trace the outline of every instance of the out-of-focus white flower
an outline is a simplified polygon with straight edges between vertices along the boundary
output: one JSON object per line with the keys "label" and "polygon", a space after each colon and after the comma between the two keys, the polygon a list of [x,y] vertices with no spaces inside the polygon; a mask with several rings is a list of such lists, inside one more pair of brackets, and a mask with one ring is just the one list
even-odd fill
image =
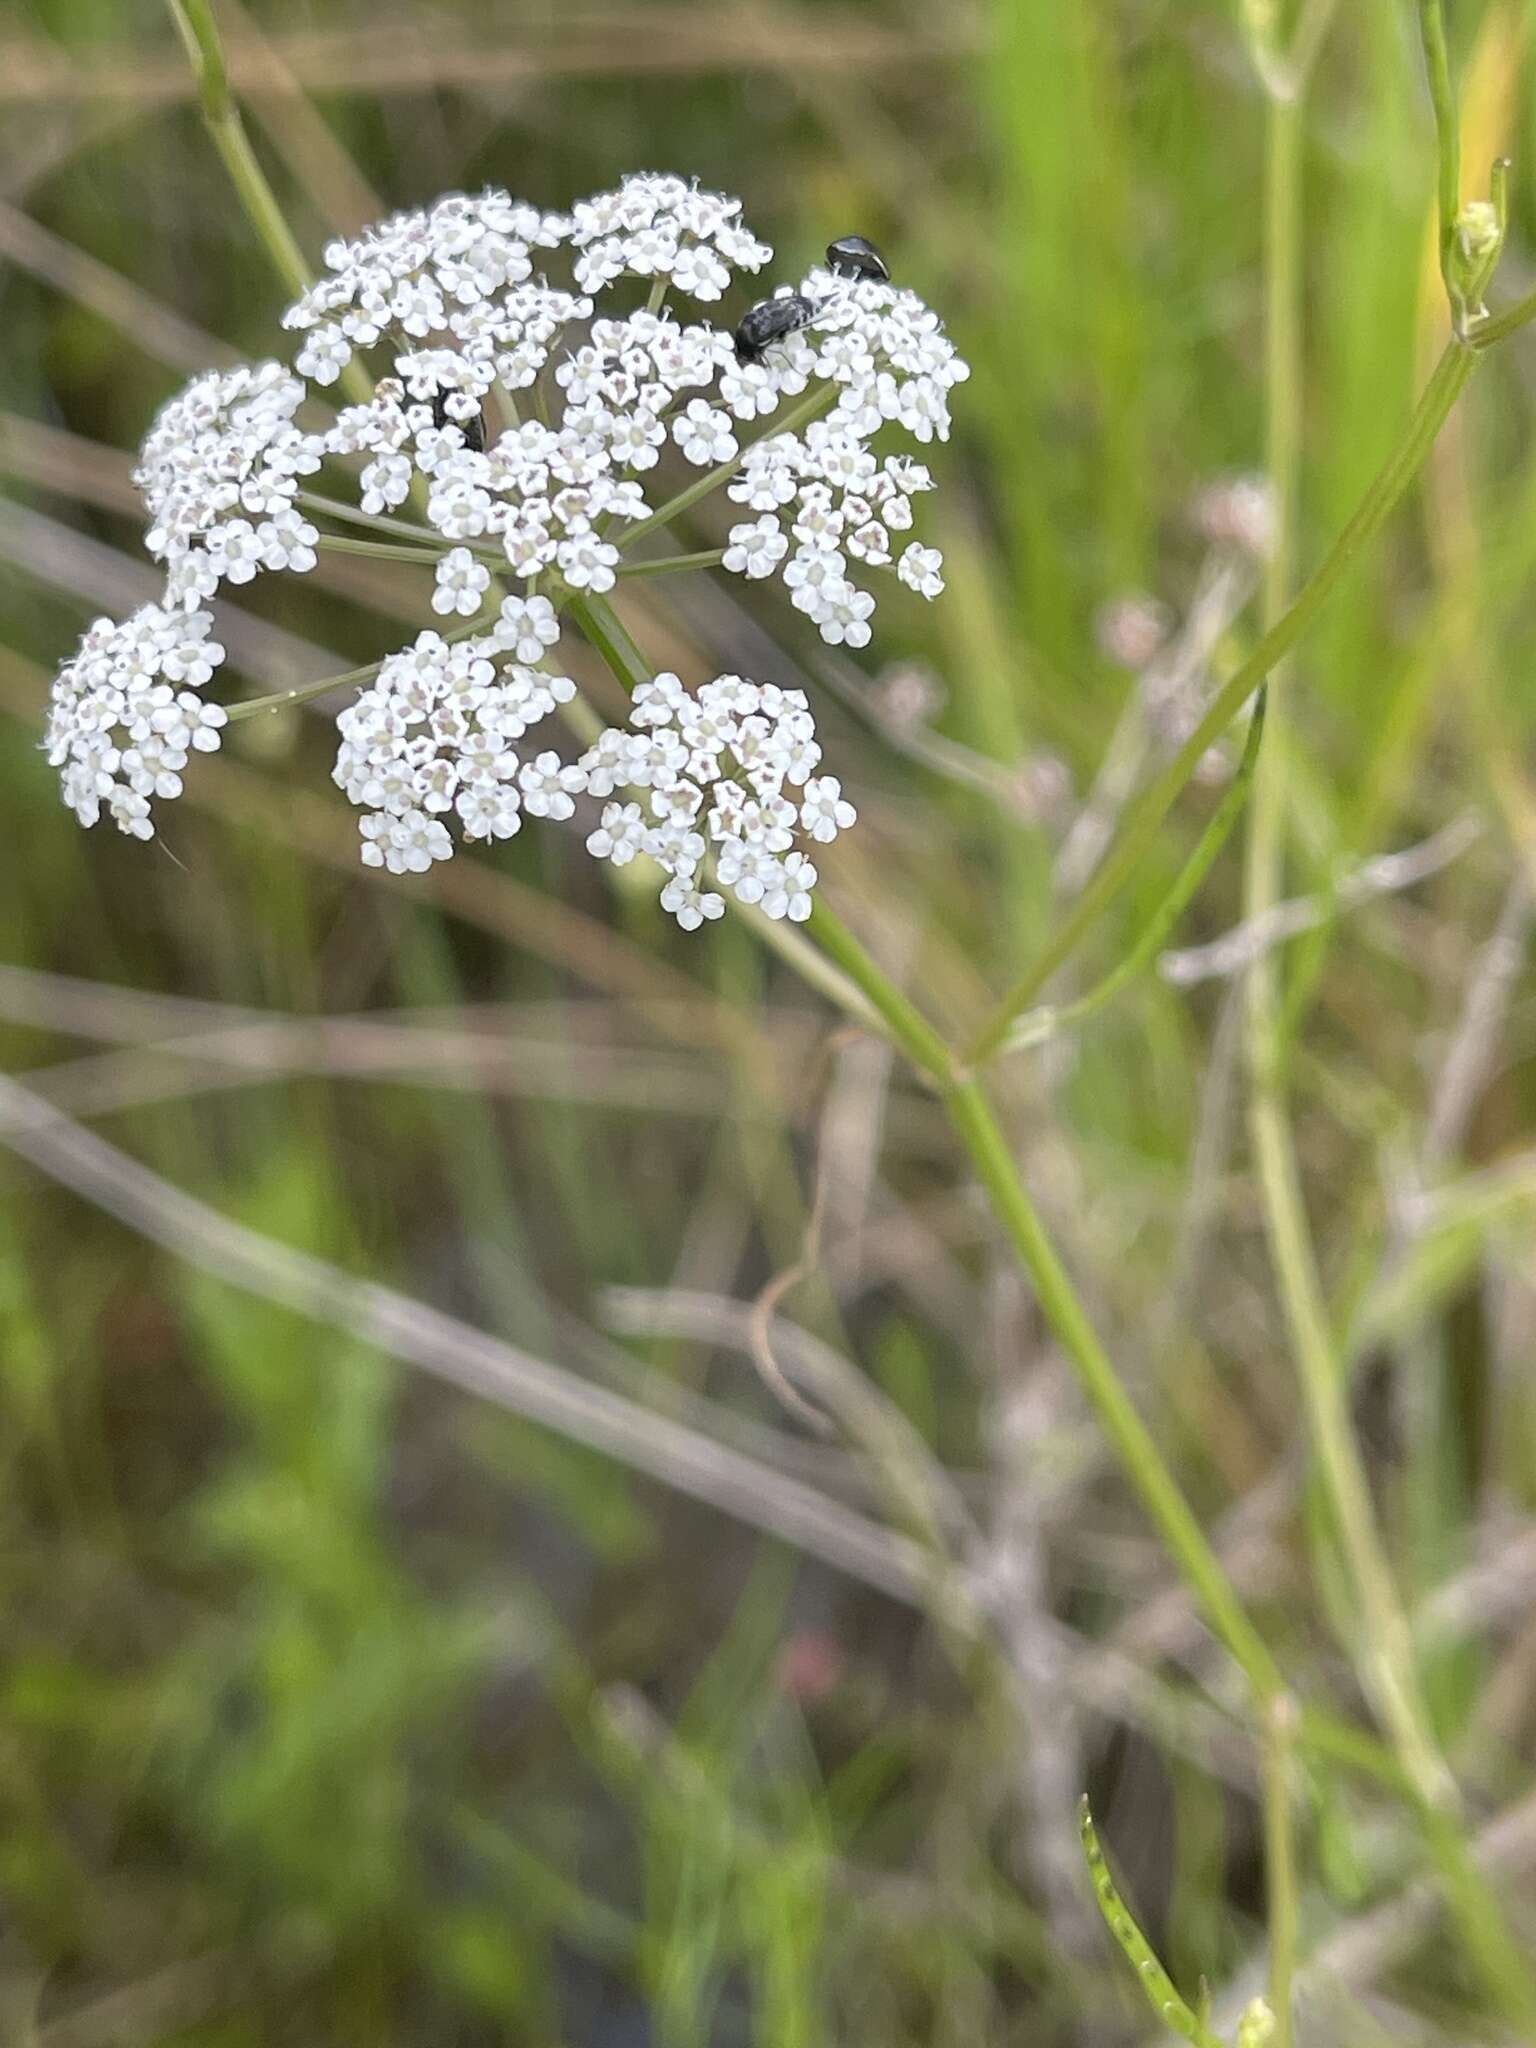
{"label": "out-of-focus white flower", "polygon": [[1134,673],[1146,668],[1165,644],[1173,623],[1167,606],[1157,599],[1144,593],[1134,592],[1111,600],[1100,609],[1095,619],[1095,636],[1102,651],[1110,660]]}
{"label": "out-of-focus white flower", "polygon": [[1225,477],[1205,486],[1196,496],[1190,512],[1194,525],[1211,545],[1234,548],[1261,562],[1272,554],[1275,541],[1275,514],[1274,493],[1267,477],[1257,474]]}

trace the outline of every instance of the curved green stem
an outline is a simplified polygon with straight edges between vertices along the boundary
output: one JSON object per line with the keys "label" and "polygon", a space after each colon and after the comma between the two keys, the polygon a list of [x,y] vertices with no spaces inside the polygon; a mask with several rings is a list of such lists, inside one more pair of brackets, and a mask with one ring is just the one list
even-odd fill
{"label": "curved green stem", "polygon": [[1251,716],[1241,759],[1232,781],[1191,854],[1123,960],[1084,995],[1063,1006],[1042,1006],[1019,1017],[1000,1051],[1009,1052],[1033,1048],[1081,1024],[1109,1005],[1122,990],[1152,964],[1196,893],[1241,814],[1251,786],[1266,716],[1267,692],[1261,688]]}
{"label": "curved green stem", "polygon": [[233,181],[245,213],[283,281],[295,298],[302,296],[313,282],[313,275],[255,157],[230,87],[223,48],[208,0],[167,0],[168,8],[191,61],[204,121]]}
{"label": "curved green stem", "polygon": [[944,1103],[1012,1246],[1031,1277],[1042,1310],[1066,1352],[1127,1477],[1216,1634],[1245,1673],[1258,1702],[1267,1703],[1285,1690],[1276,1660],[1246,1612],[1227,1575],[1107,1355],[1029,1197],[980,1081],[972,1077],[945,1091]]}
{"label": "curved green stem", "polygon": [[1478,362],[1475,350],[1456,339],[1448,343],[1400,441],[1329,552],[1291,605],[1217,694],[1192,733],[1129,810],[1105,858],[1063,922],[1029,970],[1007,992],[967,1053],[976,1065],[992,1057],[1005,1042],[1015,1019],[1076,949],[1106,907],[1142,864],[1167,814],[1206,751],[1286,653],[1301,640],[1384,523],[1418,469]]}

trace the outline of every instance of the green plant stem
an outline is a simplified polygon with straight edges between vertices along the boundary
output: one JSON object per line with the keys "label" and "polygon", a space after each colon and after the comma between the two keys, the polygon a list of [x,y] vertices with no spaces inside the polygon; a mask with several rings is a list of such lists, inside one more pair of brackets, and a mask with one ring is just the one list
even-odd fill
{"label": "green plant stem", "polygon": [[[626,551],[638,540],[667,524],[734,477],[741,467],[752,442],[742,446],[736,455],[702,475],[656,511],[618,531],[617,537]],[[822,382],[780,418],[770,421],[765,431],[768,437],[795,432],[831,408],[840,393],[840,386]]]}
{"label": "green plant stem", "polygon": [[972,1077],[945,1091],[944,1100],[951,1122],[964,1143],[1008,1239],[1031,1277],[1041,1308],[1064,1349],[1129,1479],[1173,1560],[1198,1600],[1213,1630],[1242,1669],[1262,1706],[1284,1691],[1284,1680],[1272,1655],[1248,1615],[1099,1340],[1027,1192],[979,1079]]}
{"label": "green plant stem", "polygon": [[1044,1006],[1026,1013],[1016,1022],[1002,1050],[1008,1052],[1032,1048],[1086,1021],[1105,1007],[1153,962],[1208,873],[1244,807],[1252,781],[1266,717],[1266,692],[1261,689],[1255,702],[1241,758],[1232,781],[1194,849],[1126,956],[1098,984],[1070,1003],[1060,1007]]}
{"label": "green plant stem", "polygon": [[1471,327],[1468,337],[1468,345],[1476,351],[1480,352],[1521,329],[1536,319],[1536,291],[1517,301],[1500,313],[1488,315]]}
{"label": "green plant stem", "polygon": [[[1092,1327],[1019,1175],[1014,1159],[980,1083],[960,1070],[947,1044],[837,917],[818,899],[807,929],[883,1024],[889,1037],[935,1085],[1011,1244],[1031,1276],[1040,1302],[1131,1481],[1216,1633],[1243,1669],[1261,1702],[1284,1690],[1279,1668],[1251,1621]],[[586,598],[573,603],[572,615],[627,689],[654,671],[605,600]]]}
{"label": "green plant stem", "polygon": [[621,578],[639,578],[716,567],[723,560],[724,549],[712,549],[686,554],[626,561],[617,569],[616,575]]}
{"label": "green plant stem", "polygon": [[420,545],[380,542],[321,532],[316,543],[320,550],[382,560],[430,566],[442,559],[443,549],[430,549]]}
{"label": "green plant stem", "polygon": [[439,549],[447,545],[443,536],[431,527],[381,514],[371,514],[345,502],[312,491],[300,490],[297,494],[297,504],[308,510],[343,523]]}
{"label": "green plant stem", "polygon": [[[240,722],[260,714],[302,705],[335,690],[369,681],[376,677],[391,655],[387,655],[364,665],[303,685],[251,699],[240,700],[225,707],[229,723]],[[443,634],[444,641],[450,644],[486,629],[487,621],[483,616],[461,622],[452,630]]]}
{"label": "green plant stem", "polygon": [[[1438,1751],[1419,1681],[1410,1632],[1378,1528],[1364,1464],[1349,1414],[1346,1373],[1335,1343],[1308,1224],[1286,1102],[1284,1025],[1277,955],[1266,951],[1248,970],[1246,1020],[1250,1091],[1249,1122],[1268,1242],[1314,1450],[1362,1625],[1355,1659],[1362,1681],[1427,1820],[1430,1843],[1454,1915],[1496,1998],[1528,2024],[1536,2010],[1536,1985],[1521,1964],[1496,1898],[1477,1871],[1458,1824],[1456,1788]],[[1301,437],[1301,298],[1301,100],[1270,99],[1266,127],[1266,459],[1276,511],[1275,541],[1263,584],[1264,623],[1270,631],[1286,615]],[[1272,732],[1257,765],[1249,822],[1243,915],[1250,924],[1264,920],[1280,897],[1284,825],[1289,809],[1285,668],[1277,665],[1266,688],[1273,694]],[[1282,1792],[1266,1781],[1266,1852],[1279,1861],[1290,1849],[1274,1838]],[[1278,2020],[1289,2030],[1278,1999],[1272,1998]],[[1270,1914],[1286,1905],[1271,1892]]]}
{"label": "green plant stem", "polygon": [[1292,2002],[1299,1918],[1293,1811],[1293,1756],[1297,1717],[1294,1702],[1283,1694],[1270,1702],[1263,1726],[1264,1835],[1269,1956],[1267,2000],[1276,2022],[1271,2048],[1293,2048]]}
{"label": "green plant stem", "polygon": [[904,994],[887,977],[848,928],[817,897],[807,929],[811,935],[860,992],[883,1023],[892,1041],[904,1052],[918,1070],[942,1089],[952,1085],[955,1075],[953,1055],[946,1043]]}
{"label": "green plant stem", "polygon": [[604,598],[588,595],[571,599],[569,607],[570,615],[629,694],[656,673],[611,604]]}
{"label": "green plant stem", "polygon": [[1448,343],[1399,442],[1325,558],[1292,603],[1216,695],[1192,733],[1129,810],[1112,845],[1073,908],[1027,972],[1008,990],[966,1054],[972,1064],[983,1064],[1004,1045],[1015,1018],[1066,961],[1145,858],[1167,814],[1206,751],[1286,653],[1301,640],[1384,523],[1418,469],[1477,364],[1477,351],[1456,338]]}
{"label": "green plant stem", "polygon": [[222,45],[209,0],[166,0],[192,65],[202,114],[248,218],[286,287],[296,298],[306,293],[313,275],[255,157],[230,88]]}
{"label": "green plant stem", "polygon": [[[1362,1647],[1362,1676],[1409,1776],[1426,1802],[1437,1805],[1450,1791],[1415,1700],[1408,1631],[1375,1526],[1368,1488],[1351,1426],[1301,1195],[1300,1175],[1287,1119],[1283,1081],[1283,1032],[1276,954],[1266,950],[1251,964],[1246,981],[1246,1025],[1251,1094],[1250,1117],[1267,1235],[1312,1434],[1369,1639]],[[1288,593],[1300,438],[1300,102],[1272,98],[1267,109],[1265,186],[1266,462],[1275,511],[1275,534],[1261,592],[1266,630],[1284,615]],[[1257,767],[1249,822],[1244,894],[1244,922],[1261,924],[1279,899],[1288,798],[1284,668],[1277,665],[1270,681],[1274,729]]]}
{"label": "green plant stem", "polygon": [[[165,0],[191,64],[204,123],[234,185],[240,204],[284,287],[296,299],[305,295],[313,282],[313,273],[254,153],[230,85],[222,42],[210,0]],[[372,383],[362,365],[353,358],[343,370],[340,381],[348,396],[358,403],[368,403],[373,395]]]}
{"label": "green plant stem", "polygon": [[225,707],[229,723],[238,723],[260,714],[303,705],[336,689],[369,681],[378,674],[383,665],[383,659],[307,684],[255,698],[238,701]]}
{"label": "green plant stem", "polygon": [[1437,169],[1438,237],[1442,274],[1453,303],[1457,296],[1452,279],[1451,262],[1460,213],[1460,151],[1456,94],[1451,77],[1442,0],[1420,0],[1420,26],[1437,139]]}

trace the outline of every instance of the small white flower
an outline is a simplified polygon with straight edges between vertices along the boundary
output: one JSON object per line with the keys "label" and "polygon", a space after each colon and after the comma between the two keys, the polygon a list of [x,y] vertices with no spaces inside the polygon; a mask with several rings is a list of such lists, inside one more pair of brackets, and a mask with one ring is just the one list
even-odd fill
{"label": "small white flower", "polygon": [[502,840],[515,836],[521,825],[520,801],[517,790],[500,781],[476,782],[460,790],[454,803],[467,840]]}
{"label": "small white flower", "polygon": [[785,857],[777,875],[762,899],[763,912],[770,918],[802,923],[810,917],[812,910],[812,891],[817,880],[817,871],[802,853],[792,852]]}
{"label": "small white flower", "polygon": [[220,579],[238,585],[252,581],[264,563],[266,545],[248,520],[234,519],[210,534],[209,552],[214,570]]}
{"label": "small white flower", "polygon": [[754,522],[739,524],[730,530],[729,543],[723,557],[723,565],[728,571],[755,579],[769,577],[788,552],[789,544],[780,527],[778,520],[770,514],[764,514]]}
{"label": "small white flower", "polygon": [[574,590],[590,590],[597,595],[612,588],[615,582],[615,568],[620,559],[618,550],[589,531],[580,533],[559,545],[555,554],[556,565],[564,579]]}
{"label": "small white flower", "polygon": [[435,587],[431,602],[433,610],[444,615],[473,616],[478,610],[490,580],[490,570],[463,547],[452,549],[439,560],[435,572]]}
{"label": "small white flower", "polygon": [[541,596],[526,598],[510,596],[503,600],[497,621],[491,630],[491,636],[514,655],[519,662],[530,665],[537,664],[546,651],[558,643],[561,629],[553,606],[549,600]]}
{"label": "small white flower", "polygon": [[580,791],[586,780],[578,767],[564,765],[553,751],[545,751],[519,769],[518,780],[524,810],[531,816],[562,820],[570,818],[574,812],[573,791]]}
{"label": "small white flower", "polygon": [[926,598],[935,598],[943,591],[944,584],[941,572],[942,558],[940,551],[913,542],[904,550],[897,564],[897,573],[901,581]]}
{"label": "small white flower", "polygon": [[800,812],[801,821],[806,832],[814,841],[829,844],[841,830],[849,829],[856,821],[857,814],[853,805],[842,797],[840,781],[834,777],[821,777],[806,781]]}
{"label": "small white flower", "polygon": [[739,451],[728,414],[711,406],[704,399],[693,399],[673,423],[672,434],[685,460],[699,467],[712,467],[727,461]]}
{"label": "small white flower", "polygon": [[295,368],[324,387],[336,381],[351,358],[352,350],[341,328],[332,324],[312,328],[295,359]]}
{"label": "small white flower", "polygon": [[616,866],[626,866],[645,846],[648,829],[639,805],[632,802],[624,805],[613,803],[605,804],[600,827],[587,837],[586,847],[596,858],[610,860]]}
{"label": "small white flower", "polygon": [[677,876],[669,880],[661,893],[661,906],[672,915],[684,931],[696,930],[706,920],[717,920],[724,914],[724,900],[718,893],[703,890],[692,876],[685,877]]}

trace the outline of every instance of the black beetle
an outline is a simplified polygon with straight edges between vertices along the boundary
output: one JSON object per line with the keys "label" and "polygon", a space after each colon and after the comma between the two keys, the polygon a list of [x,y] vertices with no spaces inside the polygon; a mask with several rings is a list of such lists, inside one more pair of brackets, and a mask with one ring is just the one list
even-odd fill
{"label": "black beetle", "polygon": [[737,361],[743,364],[761,363],[767,350],[773,343],[807,327],[816,316],[817,308],[813,302],[800,294],[788,293],[757,302],[744,314],[734,333],[734,348]]}
{"label": "black beetle", "polygon": [[867,238],[857,235],[847,235],[829,244],[826,251],[826,265],[839,277],[852,281],[874,280],[889,282],[889,269],[877,248]]}

